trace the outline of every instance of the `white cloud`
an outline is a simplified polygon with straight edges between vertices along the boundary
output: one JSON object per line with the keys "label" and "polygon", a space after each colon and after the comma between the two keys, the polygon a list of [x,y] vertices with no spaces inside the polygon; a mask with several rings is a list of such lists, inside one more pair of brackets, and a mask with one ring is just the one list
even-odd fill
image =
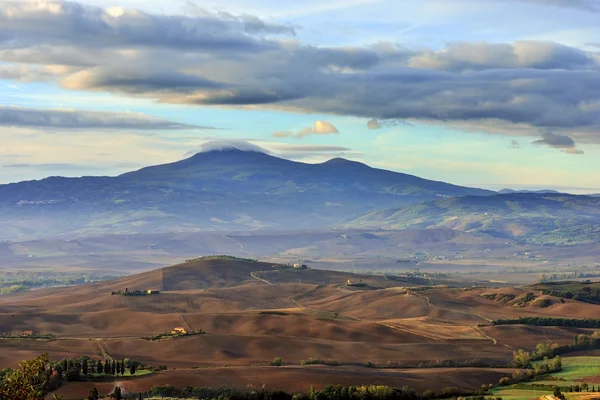
{"label": "white cloud", "polygon": [[315,135],[321,135],[338,134],[339,132],[337,128],[330,122],[318,120],[314,122],[313,127],[308,127],[301,130],[296,133],[289,131],[277,131],[272,135],[277,138],[294,137],[294,138],[301,139],[308,136]]}

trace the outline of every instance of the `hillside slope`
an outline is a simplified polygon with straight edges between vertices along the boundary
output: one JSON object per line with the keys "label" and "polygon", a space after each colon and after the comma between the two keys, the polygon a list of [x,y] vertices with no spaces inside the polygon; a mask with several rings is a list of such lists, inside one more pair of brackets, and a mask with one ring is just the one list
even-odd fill
{"label": "hillside slope", "polygon": [[321,164],[304,164],[274,157],[260,152],[230,149],[205,152],[175,163],[150,167],[116,177],[51,178],[5,185],[0,185],[0,240],[33,239],[46,236],[72,235],[87,236],[101,234],[146,233],[170,231],[229,231],[259,229],[286,230],[309,229],[325,227],[344,219],[376,209],[394,206],[403,206],[441,197],[472,195],[487,195],[493,192],[430,181],[409,175],[371,168],[363,164],[338,158]]}
{"label": "hillside slope", "polygon": [[600,198],[596,197],[546,193],[542,194],[530,193],[512,193],[484,197],[470,196],[429,201],[407,207],[395,207],[371,212],[342,224],[344,227],[363,228],[405,229],[410,228],[448,228],[466,232],[483,233],[498,237],[534,243],[551,244],[576,244],[597,242],[600,238]]}

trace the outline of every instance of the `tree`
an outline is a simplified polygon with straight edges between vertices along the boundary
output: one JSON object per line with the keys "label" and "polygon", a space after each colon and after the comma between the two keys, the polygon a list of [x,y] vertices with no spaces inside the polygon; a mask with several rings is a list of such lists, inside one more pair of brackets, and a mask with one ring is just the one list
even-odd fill
{"label": "tree", "polygon": [[271,363],[271,366],[283,366],[283,362],[281,358],[280,357],[276,357]]}
{"label": "tree", "polygon": [[112,366],[112,370],[111,368],[112,375],[117,375],[117,361],[113,361]]}
{"label": "tree", "polygon": [[103,371],[103,365],[101,361],[102,360],[98,360],[96,368],[96,372],[99,374],[101,374]]}
{"label": "tree", "polygon": [[519,348],[518,352],[513,352],[513,365],[518,368],[526,368],[530,367],[531,363],[531,354]]}
{"label": "tree", "polygon": [[117,386],[114,390],[114,396],[115,400],[122,400],[122,397],[121,388]]}
{"label": "tree", "polygon": [[58,377],[62,379],[63,373],[62,365],[59,363],[55,365],[54,369],[56,372]]}
{"label": "tree", "polygon": [[560,388],[559,387],[555,387],[553,394],[554,396],[555,397],[559,399],[565,399],[565,397],[561,392]]}
{"label": "tree", "polygon": [[49,362],[48,354],[44,354],[31,360],[21,362],[16,370],[11,372],[0,384],[0,399],[21,400],[43,400],[45,396],[45,387],[48,382],[46,379],[46,374],[43,374]]}
{"label": "tree", "polygon": [[122,359],[121,364],[121,375],[124,375],[125,373],[125,361],[126,360]]}
{"label": "tree", "polygon": [[97,389],[98,388],[93,387],[90,391],[87,399],[90,400],[99,400],[99,393]]}
{"label": "tree", "polygon": [[108,360],[106,360],[104,366],[104,372],[106,375],[110,375],[112,371],[112,366],[111,368],[110,361]]}
{"label": "tree", "polygon": [[63,359],[62,362],[62,372],[63,370],[65,374],[66,373],[68,369],[68,364],[67,359]]}
{"label": "tree", "polygon": [[87,375],[89,371],[88,364],[88,360],[85,358],[84,357],[82,364],[82,373],[85,375]]}
{"label": "tree", "polygon": [[130,375],[135,375],[136,371],[136,367],[134,362],[130,363]]}

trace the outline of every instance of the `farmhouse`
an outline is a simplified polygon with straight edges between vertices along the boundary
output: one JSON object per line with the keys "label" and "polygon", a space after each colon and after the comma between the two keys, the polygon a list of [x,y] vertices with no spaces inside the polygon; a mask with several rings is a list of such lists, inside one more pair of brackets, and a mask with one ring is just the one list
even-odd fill
{"label": "farmhouse", "polygon": [[34,335],[34,331],[32,330],[23,330],[23,333],[22,331],[21,336],[32,336]]}
{"label": "farmhouse", "polygon": [[157,290],[148,289],[147,292],[147,294],[159,294],[160,292],[161,291]]}
{"label": "farmhouse", "polygon": [[185,328],[181,327],[175,327],[171,332],[171,334],[187,334],[187,330]]}

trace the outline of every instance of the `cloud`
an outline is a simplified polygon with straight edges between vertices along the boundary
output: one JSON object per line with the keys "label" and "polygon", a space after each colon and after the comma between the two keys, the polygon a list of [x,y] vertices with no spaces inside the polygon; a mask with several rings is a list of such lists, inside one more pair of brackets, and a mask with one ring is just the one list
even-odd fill
{"label": "cloud", "polygon": [[42,163],[38,164],[20,163],[10,164],[2,165],[3,168],[29,169],[48,170],[76,171],[89,170],[102,170],[102,168],[98,166],[90,165],[84,165],[65,163]]}
{"label": "cloud", "polygon": [[501,68],[505,69],[524,68],[533,68],[542,70],[559,69],[598,69],[598,61],[593,54],[587,53],[581,50],[551,42],[527,41],[520,41],[512,44],[491,44],[482,42],[476,43],[454,43],[445,48],[438,51],[431,51],[409,58],[408,63],[410,67],[460,72],[465,71],[477,71]]}
{"label": "cloud", "polygon": [[511,144],[510,144],[509,148],[515,149],[519,149],[521,148],[520,143],[518,140],[511,140]]}
{"label": "cloud", "polygon": [[584,151],[576,148],[575,142],[570,136],[556,134],[552,132],[546,132],[542,134],[542,138],[538,140],[532,142],[532,144],[537,145],[547,145],[547,146],[559,149],[563,152],[569,154],[584,154]]}
{"label": "cloud", "polygon": [[375,119],[372,119],[367,122],[367,128],[373,130],[382,128],[381,127],[381,125],[379,121]]}
{"label": "cloud", "polygon": [[280,138],[293,137],[299,139],[312,135],[319,135],[338,134],[339,132],[337,128],[330,122],[318,120],[314,122],[313,127],[304,128],[296,133],[289,131],[276,131],[273,135],[273,137]]}
{"label": "cloud", "polygon": [[543,134],[541,139],[531,142],[535,145],[547,145],[551,147],[558,148],[575,148],[575,142],[571,137],[563,135],[559,135],[551,132],[548,132]]}
{"label": "cloud", "polygon": [[560,151],[568,154],[579,155],[584,154],[584,151],[579,149],[573,148],[566,148],[568,149],[563,149]]}
{"label": "cloud", "polygon": [[[289,26],[270,23],[252,16],[235,16],[224,13],[211,13],[198,9],[190,16],[155,15],[121,8],[104,8],[54,0],[5,2],[0,4],[0,79],[30,82],[54,82],[66,89],[110,92],[175,104],[229,106],[273,109],[314,113],[348,115],[375,120],[383,127],[389,121],[422,121],[510,135],[532,136],[549,129],[557,135],[568,135],[578,142],[600,143],[600,54],[550,42],[522,41],[511,43],[453,43],[440,50],[416,50],[381,42],[370,46],[309,46],[298,42]],[[298,132],[275,132],[276,137],[302,137],[321,133],[328,128],[315,126]],[[576,7],[593,11],[592,2],[555,0],[536,3]]]}
{"label": "cloud", "polygon": [[145,130],[169,130],[192,129],[216,129],[212,127],[189,125],[152,117],[142,113],[122,112],[106,112],[66,109],[43,109],[7,106],[0,106],[0,126],[47,128],[74,129],[122,129]]}
{"label": "cloud", "polygon": [[316,145],[296,145],[279,144],[275,145],[271,145],[270,147],[277,151],[296,152],[338,152],[351,151],[351,149],[346,147],[338,146]]}
{"label": "cloud", "polygon": [[200,152],[220,151],[231,150],[237,150],[269,154],[270,152],[264,148],[254,144],[247,141],[234,139],[223,139],[217,140],[210,141],[202,145]]}

